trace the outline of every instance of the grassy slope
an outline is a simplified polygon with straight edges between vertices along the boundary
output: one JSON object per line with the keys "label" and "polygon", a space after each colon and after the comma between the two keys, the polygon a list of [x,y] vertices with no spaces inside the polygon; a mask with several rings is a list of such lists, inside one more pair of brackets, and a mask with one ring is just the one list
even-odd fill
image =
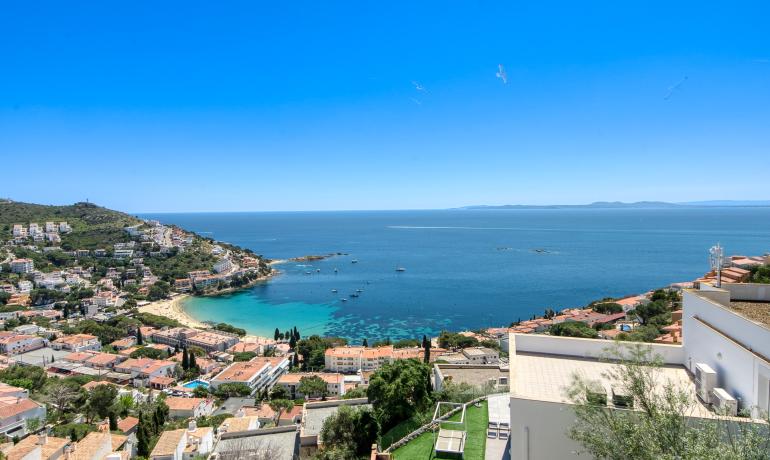
{"label": "grassy slope", "polygon": [[60,222],[65,220],[73,228],[71,233],[62,235],[62,246],[69,246],[74,249],[92,249],[109,246],[116,242],[128,241],[127,234],[122,230],[126,226],[142,223],[139,219],[120,212],[111,210],[88,203],[78,203],[66,206],[52,206],[15,202],[0,202],[0,241],[11,239],[12,224],[20,223],[26,226],[31,222],[35,222],[42,226],[48,221]]}
{"label": "grassy slope", "polygon": [[[488,422],[488,411],[487,402],[483,401],[481,407],[469,406],[466,412],[466,423],[467,435],[464,456],[464,460],[483,460],[485,455],[486,441],[486,430]],[[393,452],[395,460],[419,460],[437,458],[443,458],[434,456],[433,445],[433,433],[427,432]],[[459,414],[451,418],[451,420],[459,420]],[[448,425],[444,428],[453,429],[453,425]]]}

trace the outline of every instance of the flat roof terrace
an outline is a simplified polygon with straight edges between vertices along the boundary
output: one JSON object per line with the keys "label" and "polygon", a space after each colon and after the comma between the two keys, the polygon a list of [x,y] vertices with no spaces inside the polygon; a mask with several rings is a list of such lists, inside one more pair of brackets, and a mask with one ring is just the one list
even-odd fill
{"label": "flat roof terrace", "polygon": [[731,310],[752,321],[759,323],[766,328],[770,328],[770,302],[748,301],[743,301],[737,300],[735,301],[731,301],[728,307]]}
{"label": "flat roof terrace", "polygon": [[[516,398],[561,403],[571,403],[567,393],[575,375],[587,380],[595,381],[601,385],[610,399],[612,384],[618,384],[608,377],[608,372],[618,370],[619,364],[596,359],[523,352],[518,352],[511,360],[511,395]],[[714,414],[700,402],[695,393],[695,384],[687,370],[683,366],[668,365],[655,369],[655,378],[661,384],[656,387],[661,389],[667,381],[689,393],[693,402],[692,416],[701,417],[710,417]]]}

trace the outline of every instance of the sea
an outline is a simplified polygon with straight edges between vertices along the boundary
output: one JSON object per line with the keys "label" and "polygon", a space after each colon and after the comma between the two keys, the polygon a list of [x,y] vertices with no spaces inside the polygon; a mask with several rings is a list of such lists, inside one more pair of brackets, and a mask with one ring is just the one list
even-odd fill
{"label": "sea", "polygon": [[286,259],[308,255],[343,254],[312,262],[288,262],[277,265],[280,275],[241,292],[215,297],[194,297],[185,302],[184,309],[198,320],[230,323],[257,335],[272,336],[275,329],[297,328],[303,336],[314,334],[346,337],[353,342],[422,337],[426,334],[501,326],[542,314],[544,310],[583,306],[596,299],[631,295],[697,278],[709,270],[708,248],[720,242],[727,254],[760,255],[770,251],[770,207],[683,207],[666,209],[552,209],[307,212],[202,213],[145,214],[140,216],[179,226],[208,237],[246,247],[270,259]]}

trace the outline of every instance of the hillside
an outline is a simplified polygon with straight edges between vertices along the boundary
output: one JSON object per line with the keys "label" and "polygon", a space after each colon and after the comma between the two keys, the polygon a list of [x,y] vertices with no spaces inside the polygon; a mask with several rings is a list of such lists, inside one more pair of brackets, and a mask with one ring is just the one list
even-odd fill
{"label": "hillside", "polygon": [[141,220],[127,214],[102,207],[89,203],[82,202],[64,206],[54,206],[16,202],[0,202],[0,241],[6,241],[12,238],[11,231],[13,224],[28,224],[33,221],[42,224],[48,221],[58,222],[65,221],[72,227],[72,231],[61,235],[61,246],[63,250],[86,249],[92,249],[121,242],[125,242],[129,239],[123,228],[127,226],[142,224]]}
{"label": "hillside", "polygon": [[[138,218],[89,203],[78,203],[67,206],[50,206],[0,200],[0,281],[6,292],[29,293],[34,305],[65,299],[75,303],[84,295],[90,297],[96,292],[126,300],[155,300],[167,296],[172,289],[181,292],[203,293],[242,288],[271,273],[267,261],[250,250],[199,236],[178,227]],[[33,283],[32,292],[26,282]],[[9,299],[2,298],[0,305]]]}

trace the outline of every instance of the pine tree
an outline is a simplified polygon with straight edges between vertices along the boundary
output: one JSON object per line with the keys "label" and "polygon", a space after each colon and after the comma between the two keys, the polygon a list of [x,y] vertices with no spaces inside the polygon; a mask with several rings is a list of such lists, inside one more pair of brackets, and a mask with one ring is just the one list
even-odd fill
{"label": "pine tree", "polygon": [[195,354],[193,353],[189,353],[189,369],[197,372],[198,371],[198,367],[196,361]]}
{"label": "pine tree", "polygon": [[149,447],[150,435],[147,428],[146,423],[144,419],[143,414],[140,413],[138,417],[139,421],[137,429],[137,454],[142,457],[149,457],[150,452]]}
{"label": "pine tree", "polygon": [[182,361],[182,367],[184,371],[188,370],[190,366],[189,364],[190,362],[188,352],[186,346],[183,350]]}
{"label": "pine tree", "polygon": [[116,416],[114,412],[110,412],[109,415],[109,427],[110,431],[114,431],[118,430],[117,421]]}
{"label": "pine tree", "polygon": [[143,345],[143,338],[141,330],[141,327],[137,328],[137,335],[136,337],[137,341],[137,345]]}
{"label": "pine tree", "polygon": [[292,333],[291,339],[290,337],[289,345],[291,349],[294,349],[296,345],[296,339],[294,335]]}
{"label": "pine tree", "polygon": [[424,354],[424,362],[426,363],[430,363],[430,359],[431,341],[425,335],[423,338],[424,349],[425,353]]}
{"label": "pine tree", "polygon": [[279,340],[280,336],[280,332],[278,328],[276,328],[274,334],[274,340],[277,341]]}
{"label": "pine tree", "polygon": [[297,328],[298,327],[294,326],[293,331],[293,335],[295,339],[295,341],[299,341],[300,339],[299,333]]}
{"label": "pine tree", "polygon": [[365,338],[364,338],[362,343],[363,347],[368,347],[368,340]]}

